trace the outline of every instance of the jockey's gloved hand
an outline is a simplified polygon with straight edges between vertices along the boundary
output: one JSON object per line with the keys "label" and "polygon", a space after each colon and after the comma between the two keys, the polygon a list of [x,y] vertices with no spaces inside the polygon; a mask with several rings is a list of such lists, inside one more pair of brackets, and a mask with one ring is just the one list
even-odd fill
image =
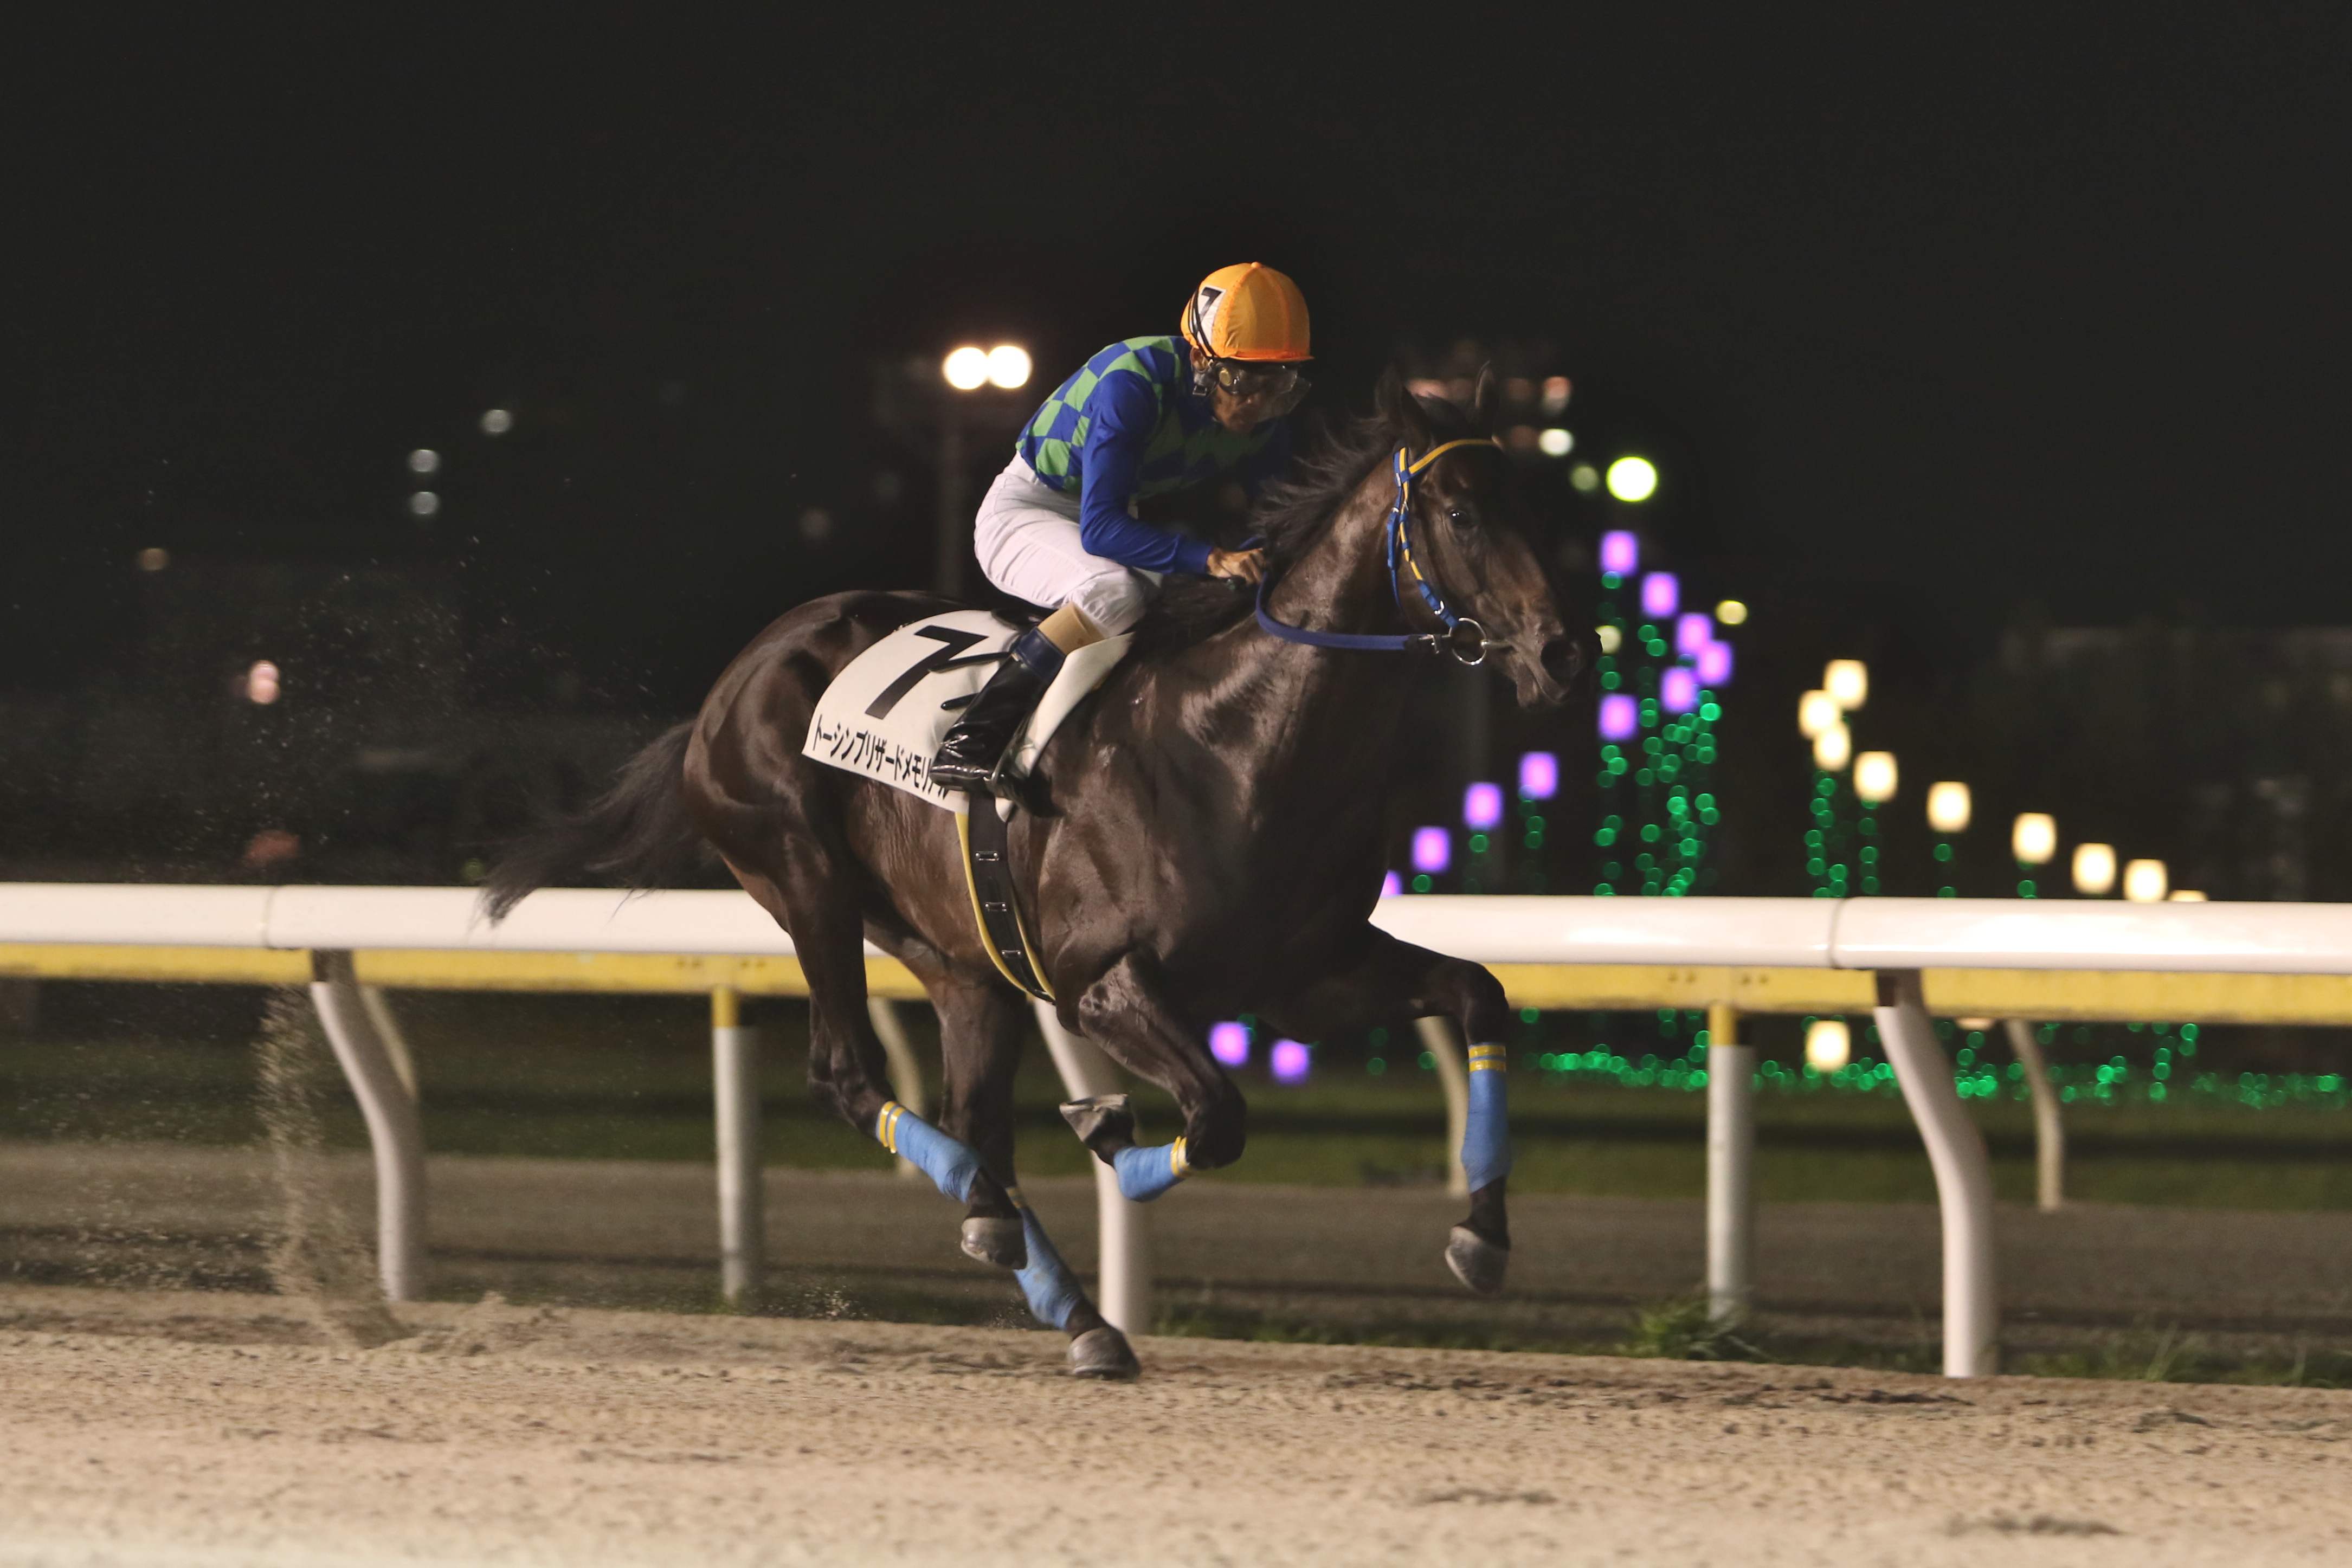
{"label": "jockey's gloved hand", "polygon": [[1214,578],[1233,579],[1256,584],[1264,575],[1263,549],[1251,549],[1233,551],[1212,549],[1206,564],[1208,574]]}

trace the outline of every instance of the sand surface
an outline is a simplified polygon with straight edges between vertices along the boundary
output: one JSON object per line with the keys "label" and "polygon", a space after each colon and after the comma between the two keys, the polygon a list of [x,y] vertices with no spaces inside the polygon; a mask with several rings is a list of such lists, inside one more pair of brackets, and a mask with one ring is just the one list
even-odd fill
{"label": "sand surface", "polygon": [[433,1304],[399,1309],[412,1337],[365,1351],[335,1345],[285,1298],[13,1286],[0,1293],[0,1564],[690,1563],[1398,1563],[2242,1564],[2352,1562],[2352,1393],[2008,1379],[1967,1384],[1876,1373],[1173,1339],[1139,1341],[1150,1373],[1136,1385],[1082,1385],[1064,1375],[1057,1336],[997,1330]]}

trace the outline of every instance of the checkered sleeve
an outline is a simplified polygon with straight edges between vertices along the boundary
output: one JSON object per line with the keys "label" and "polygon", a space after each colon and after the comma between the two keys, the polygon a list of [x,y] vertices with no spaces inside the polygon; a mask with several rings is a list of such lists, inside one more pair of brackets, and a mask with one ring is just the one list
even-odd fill
{"label": "checkered sleeve", "polygon": [[1135,569],[1205,575],[1210,550],[1207,543],[1143,522],[1129,514],[1147,447],[1161,415],[1161,396],[1152,382],[1140,373],[1120,370],[1106,376],[1090,396],[1082,461],[1081,542],[1088,552]]}

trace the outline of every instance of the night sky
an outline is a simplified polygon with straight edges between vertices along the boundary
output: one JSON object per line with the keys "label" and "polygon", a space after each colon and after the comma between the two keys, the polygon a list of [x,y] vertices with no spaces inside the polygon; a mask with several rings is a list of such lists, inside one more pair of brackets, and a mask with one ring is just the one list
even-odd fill
{"label": "night sky", "polygon": [[[1349,10],[1107,12],[785,8],[722,26],[394,9],[372,31],[102,21],[76,35],[14,24],[7,53],[6,310],[0,312],[0,687],[51,688],[107,660],[122,639],[131,555],[435,560],[546,643],[580,641],[652,706],[683,706],[766,616],[816,591],[924,579],[928,507],[877,507],[873,476],[904,461],[866,418],[868,361],[973,339],[1031,343],[1048,381],[1111,338],[1169,329],[1186,287],[1213,266],[1255,257],[1292,272],[1314,306],[1319,404],[1360,407],[1392,355],[1466,337],[1547,341],[1579,389],[1570,424],[1658,461],[1652,527],[1704,590],[1756,602],[1759,643],[1925,664],[1966,658],[2021,613],[2078,625],[2184,617],[2287,625],[2344,622],[2347,224],[2341,34],[2269,28],[2252,13],[2193,30],[2117,7],[2103,16],[1810,14],[1803,19],[1454,8],[1376,27]],[[445,451],[447,511],[421,529],[403,511],[410,447]],[[502,445],[473,430],[493,403],[518,411]],[[843,518],[821,544],[794,526],[811,506]]]}

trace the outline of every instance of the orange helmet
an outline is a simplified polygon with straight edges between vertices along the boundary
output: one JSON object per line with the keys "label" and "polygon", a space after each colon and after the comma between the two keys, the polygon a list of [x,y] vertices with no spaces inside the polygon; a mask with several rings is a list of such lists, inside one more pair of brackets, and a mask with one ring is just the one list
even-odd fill
{"label": "orange helmet", "polygon": [[1263,264],[1250,263],[1220,268],[1205,278],[1192,295],[1180,323],[1184,338],[1202,359],[1265,362],[1298,362],[1309,359],[1308,313],[1302,293],[1289,277]]}

